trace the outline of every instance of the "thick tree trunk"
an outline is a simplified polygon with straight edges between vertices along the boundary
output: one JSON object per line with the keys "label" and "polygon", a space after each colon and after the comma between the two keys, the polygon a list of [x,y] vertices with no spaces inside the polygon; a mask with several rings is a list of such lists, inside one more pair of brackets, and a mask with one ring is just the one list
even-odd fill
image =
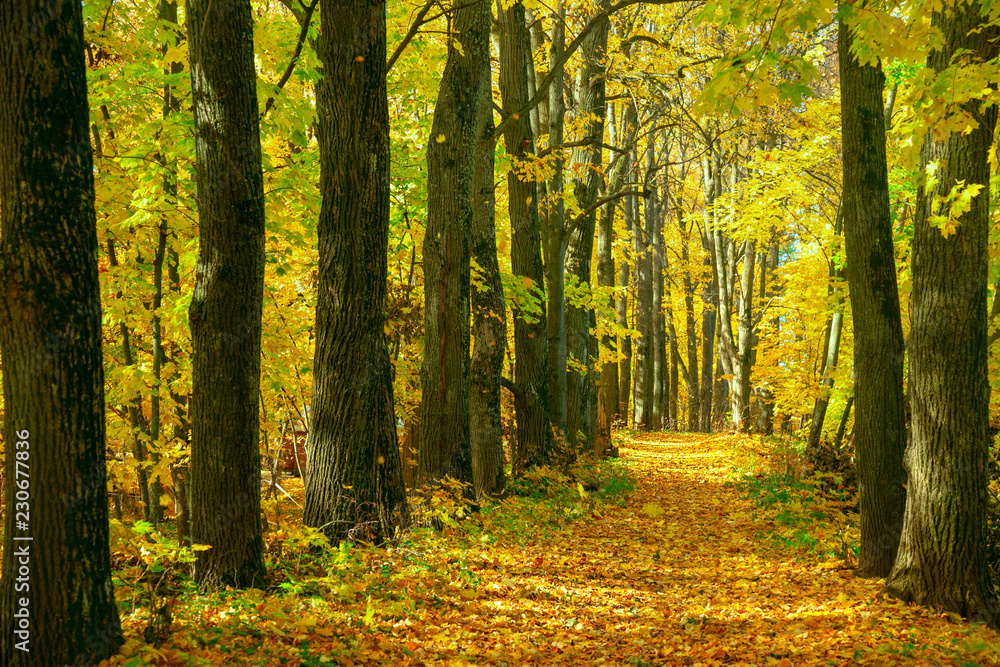
{"label": "thick tree trunk", "polygon": [[[580,50],[584,60],[576,81],[577,115],[593,114],[596,118],[584,129],[584,138],[593,141],[590,145],[574,148],[571,158],[573,194],[580,209],[588,211],[598,199],[603,178],[601,170],[605,120],[605,61],[610,20],[604,17],[587,36]],[[566,310],[567,353],[588,370],[585,374],[571,368],[567,374],[567,423],[569,440],[579,445],[592,442],[595,425],[590,416],[595,395],[594,360],[590,356],[590,320],[593,309],[567,305]],[[590,290],[591,268],[597,213],[594,208],[569,230],[566,271],[578,279],[578,284]],[[593,11],[598,12],[606,9],[611,0],[596,0]]]}
{"label": "thick tree trunk", "polygon": [[[567,416],[568,407],[567,384],[567,348],[565,302],[565,259],[567,240],[565,226],[565,204],[563,199],[564,167],[561,152],[554,153],[552,179],[546,184],[548,195],[545,234],[545,268],[548,297],[548,326],[549,404],[551,425],[558,437],[569,439]],[[565,101],[564,96],[564,67],[556,64],[561,60],[565,46],[565,8],[563,0],[558,0],[552,22],[552,35],[549,57],[554,74],[548,93],[549,115],[549,147],[561,146],[564,140]]]}
{"label": "thick tree trunk", "polygon": [[[512,233],[511,269],[514,275],[531,284],[535,296],[539,301],[537,311],[514,309],[515,382],[522,392],[515,394],[516,429],[512,468],[516,472],[541,462],[546,454],[550,434],[548,410],[547,331],[545,308],[544,275],[541,251],[541,237],[535,183],[521,178],[519,170],[514,168],[508,173],[509,211]],[[504,119],[528,103],[527,75],[529,71],[529,39],[523,3],[517,1],[506,10],[499,1],[497,10],[500,28],[500,62],[499,85],[503,100]],[[507,152],[515,162],[528,159],[534,150],[534,141],[529,118],[523,117],[508,126],[503,135]]]}
{"label": "thick tree trunk", "polygon": [[[935,179],[918,185],[913,251],[913,287],[911,312],[910,357],[912,409],[912,444],[906,449],[905,462],[909,480],[899,552],[885,587],[889,593],[905,601],[934,606],[1000,627],[1000,607],[985,555],[989,445],[991,440],[988,428],[987,317],[990,151],[998,110],[975,99],[961,104],[961,111],[977,122],[976,128],[938,138],[933,132],[926,135],[921,156],[921,174],[929,164],[937,164]],[[931,23],[943,32],[944,45],[928,55],[928,68],[940,74],[960,52],[968,60],[967,67],[996,58],[998,29],[981,14],[980,2],[960,3],[947,14],[934,12]],[[971,208],[958,218],[955,232],[946,237],[931,219],[937,208],[934,198],[947,196],[956,183],[982,190],[971,199]]]}
{"label": "thick tree trunk", "polygon": [[384,333],[389,219],[389,121],[386,94],[385,0],[329,0],[321,6],[320,55],[324,71],[318,87],[317,108],[321,166],[320,181],[322,204],[318,226],[319,266],[313,392],[307,450],[308,458],[304,514],[304,524],[322,529],[332,542],[347,539],[381,542],[392,537],[397,526],[405,524],[408,517],[397,434],[390,358]]}
{"label": "thick tree trunk", "polygon": [[470,238],[473,215],[474,171],[480,123],[478,110],[483,82],[480,64],[483,43],[488,43],[490,27],[488,3],[470,4],[455,0],[453,22],[456,37],[464,47],[460,53],[453,39],[449,44],[448,58],[437,99],[427,155],[428,167],[428,221],[423,247],[425,283],[425,350],[421,374],[422,390],[420,444],[420,483],[428,483],[449,476],[468,483],[472,480],[469,423],[470,359]]}
{"label": "thick tree trunk", "polygon": [[5,514],[2,576],[0,580],[0,663],[6,666],[94,664],[115,655],[123,640],[110,569],[100,289],[98,274],[93,157],[90,141],[81,4],[68,2],[47,6],[25,0],[0,2],[0,61],[4,93],[0,98],[0,286],[0,347],[3,363],[5,468]]}
{"label": "thick tree trunk", "polygon": [[260,506],[259,389],[264,262],[264,195],[253,48],[253,19],[249,0],[210,6],[212,0],[189,0],[187,7],[195,133],[200,240],[196,284],[189,311],[193,347],[192,446],[190,469],[192,493],[192,542],[213,547],[196,553],[195,578],[201,590],[232,587],[264,587],[266,580]]}
{"label": "thick tree trunk", "polygon": [[[481,79],[478,91],[479,136],[473,182],[473,214],[471,252],[481,272],[480,281],[472,286],[473,346],[470,367],[470,395],[469,402],[472,475],[476,497],[480,499],[500,493],[504,486],[504,462],[500,386],[507,340],[506,312],[496,244],[494,172],[496,142],[493,138],[493,114],[488,32],[472,31],[463,46],[475,55]],[[488,3],[481,3],[482,20],[489,24],[491,11]]]}
{"label": "thick tree trunk", "polygon": [[844,155],[842,204],[847,258],[847,273],[853,317],[856,418],[855,423],[856,464],[858,473],[861,539],[858,570],[867,577],[886,577],[896,557],[906,497],[906,478],[901,464],[907,436],[903,408],[903,344],[889,203],[882,93],[884,78],[879,66],[861,66],[854,57],[848,57],[852,36],[842,24],[839,39],[841,77]]}

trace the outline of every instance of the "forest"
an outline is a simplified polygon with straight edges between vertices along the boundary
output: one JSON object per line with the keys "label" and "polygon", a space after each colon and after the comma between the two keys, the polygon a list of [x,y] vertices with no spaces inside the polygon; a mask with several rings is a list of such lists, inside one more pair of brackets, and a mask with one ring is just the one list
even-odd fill
{"label": "forest", "polygon": [[0,446],[3,452],[0,665],[685,665],[1000,665],[1000,190],[997,116],[1000,99],[1000,1],[980,0],[2,0],[0,7]]}

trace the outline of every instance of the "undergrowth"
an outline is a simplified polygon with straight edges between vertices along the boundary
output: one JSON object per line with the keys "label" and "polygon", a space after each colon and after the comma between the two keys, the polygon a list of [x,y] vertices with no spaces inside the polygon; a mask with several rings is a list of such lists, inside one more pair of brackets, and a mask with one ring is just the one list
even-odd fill
{"label": "undergrowth", "polygon": [[754,504],[753,518],[769,547],[782,550],[790,549],[803,556],[836,557],[852,563],[858,552],[858,530],[856,524],[854,489],[838,474],[819,472],[807,464],[804,457],[804,443],[793,439],[773,437],[760,440],[748,438],[739,440],[734,478],[726,484],[735,487]]}

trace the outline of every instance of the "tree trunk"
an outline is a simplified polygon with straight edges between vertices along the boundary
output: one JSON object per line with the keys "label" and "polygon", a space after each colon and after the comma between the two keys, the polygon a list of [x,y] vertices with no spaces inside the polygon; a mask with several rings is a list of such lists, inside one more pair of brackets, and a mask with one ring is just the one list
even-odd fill
{"label": "tree trunk", "polygon": [[396,427],[391,364],[384,330],[387,293],[387,254],[389,225],[389,122],[386,92],[386,2],[341,0],[321,4],[320,58],[324,66],[317,97],[318,137],[321,151],[318,290],[313,392],[307,450],[308,459],[304,514],[304,525],[321,528],[333,543],[349,538],[379,543],[392,537],[397,526],[406,524],[408,517]]}
{"label": "tree trunk", "polygon": [[[541,462],[546,454],[550,432],[548,411],[547,330],[545,308],[544,275],[541,252],[541,239],[535,183],[524,179],[516,168],[508,173],[508,204],[513,238],[511,256],[512,273],[526,283],[530,280],[533,297],[539,300],[537,310],[529,311],[514,307],[515,382],[522,391],[515,394],[516,431],[512,467],[517,472]],[[503,117],[508,117],[528,102],[527,74],[529,70],[529,39],[523,3],[517,1],[506,10],[499,1],[497,10],[500,28],[500,62],[499,85],[503,100]],[[515,163],[528,159],[534,151],[534,139],[528,117],[523,117],[508,126],[503,135],[507,152]]]}
{"label": "tree trunk", "polygon": [[425,349],[421,376],[422,388],[419,480],[425,484],[449,476],[465,482],[472,482],[469,422],[470,359],[470,236],[473,217],[474,177],[477,144],[480,138],[480,117],[478,112],[484,80],[481,73],[482,44],[489,41],[489,6],[482,3],[470,4],[454,0],[453,27],[456,37],[463,44],[463,52],[457,50],[454,39],[449,42],[448,58],[438,95],[427,155],[428,169],[428,221],[423,247],[425,282]]}
{"label": "tree trunk", "polygon": [[[597,254],[598,259],[597,270],[598,286],[606,288],[614,288],[616,281],[615,264],[613,255],[615,203],[608,203],[602,207],[598,225]],[[599,412],[603,417],[600,421],[600,436],[610,440],[610,424],[617,414],[619,406],[618,361],[607,361],[601,365],[600,374],[599,401],[601,405]],[[605,303],[605,307],[600,310],[600,321],[612,322],[617,315],[616,300],[613,292]],[[609,136],[609,143],[614,146],[616,129],[614,104],[610,104],[607,112]],[[618,351],[617,338],[605,333],[601,339],[601,345],[612,357]],[[625,162],[621,159],[611,177],[611,190],[620,190],[623,180],[622,166]]]}
{"label": "tree trunk", "polygon": [[100,289],[98,274],[93,156],[90,144],[82,12],[79,2],[44,7],[26,0],[0,2],[0,33],[5,37],[0,62],[4,77],[4,94],[0,98],[0,209],[0,348],[3,356],[5,512],[2,577],[0,581],[0,662],[4,666],[94,664],[115,655],[123,640],[110,569]]}
{"label": "tree trunk", "polygon": [[907,435],[903,407],[903,344],[889,203],[882,93],[884,81],[880,66],[861,66],[854,57],[848,57],[852,36],[842,24],[839,37],[844,148],[842,205],[847,257],[847,273],[853,317],[856,419],[855,424],[856,467],[858,472],[861,539],[858,570],[866,577],[886,577],[895,561],[906,496],[906,478],[901,464]]}
{"label": "tree trunk", "polygon": [[[631,372],[632,362],[632,335],[621,335],[620,340],[620,348],[623,357],[619,363],[619,416],[624,422],[629,423],[629,399],[633,381]],[[629,326],[628,311],[630,276],[630,267],[628,261],[623,261],[620,266],[618,280],[621,296],[617,306],[617,326],[625,330]],[[637,226],[637,208],[634,203],[636,199],[633,195],[626,195],[623,202],[623,209],[626,234],[634,234]],[[634,104],[630,101],[626,106],[623,115],[624,133],[632,137],[637,129],[637,112]],[[625,174],[632,174],[634,163],[634,150],[630,150],[625,154],[623,170]],[[635,186],[634,174],[628,177],[628,183]],[[624,250],[627,256],[629,250],[628,236]]]}
{"label": "tree trunk", "polygon": [[[469,403],[471,459],[475,495],[479,499],[500,493],[504,486],[503,430],[501,416],[501,379],[507,340],[506,312],[496,244],[494,173],[496,142],[493,138],[493,117],[491,75],[489,56],[489,31],[475,30],[463,42],[463,47],[474,55],[481,79],[478,89],[479,140],[475,148],[476,156],[473,185],[472,255],[481,270],[480,280],[472,286],[473,346],[470,367],[470,394]],[[475,7],[484,14],[479,19],[488,25],[491,18],[489,3],[481,3]]]}
{"label": "tree trunk", "polygon": [[200,589],[263,587],[266,582],[260,504],[259,389],[264,262],[264,196],[253,45],[253,22],[249,0],[211,6],[211,0],[188,0],[187,21],[190,44],[200,239],[196,284],[189,311],[193,350],[193,389],[191,403],[192,447],[190,468],[192,497],[192,542],[213,547],[196,553],[195,577]]}
{"label": "tree trunk", "polygon": [[652,307],[651,351],[652,363],[651,375],[653,379],[652,398],[649,415],[649,430],[661,430],[669,425],[670,416],[665,408],[668,402],[671,361],[666,355],[664,301],[664,262],[662,228],[662,219],[658,211],[654,211],[651,240],[652,278],[651,285]]}
{"label": "tree trunk", "polygon": [[[565,255],[567,240],[565,232],[565,204],[563,199],[564,175],[563,161],[558,151],[554,154],[552,179],[546,184],[548,195],[545,234],[545,268],[548,297],[548,326],[549,404],[551,425],[558,437],[568,438],[567,353],[565,306]],[[563,0],[558,0],[552,22],[552,41],[549,56],[554,75],[548,92],[549,106],[549,147],[561,146],[564,140],[565,101],[564,96],[564,67],[556,64],[561,60],[565,45],[565,8]]]}
{"label": "tree trunk", "polygon": [[[910,351],[912,411],[912,440],[904,458],[909,480],[899,552],[886,585],[889,593],[905,601],[934,606],[1000,627],[1000,604],[993,586],[985,548],[988,494],[988,455],[991,439],[988,428],[987,319],[990,151],[997,115],[996,107],[975,99],[961,103],[961,111],[978,124],[974,129],[954,132],[942,138],[928,132],[921,153],[921,173],[928,173],[928,182],[918,185],[913,251]],[[928,69],[941,74],[960,53],[968,60],[963,64],[975,71],[976,63],[996,59],[998,28],[981,14],[981,3],[960,3],[947,14],[934,12],[931,24],[941,30],[945,39],[941,48],[928,54]],[[982,190],[971,199],[971,208],[957,218],[957,231],[946,237],[933,222],[937,197],[945,198],[956,183]],[[934,181],[926,167],[934,162],[937,168]]]}
{"label": "tree trunk", "polygon": [[[598,199],[603,177],[601,169],[605,121],[605,60],[610,20],[604,17],[587,36],[580,50],[585,62],[579,70],[576,83],[577,102],[576,112],[579,116],[593,114],[596,118],[584,128],[584,138],[594,142],[586,146],[574,148],[571,156],[573,193],[579,208],[586,212]],[[587,369],[586,375],[572,368],[567,372],[567,424],[570,441],[580,445],[591,442],[595,425],[590,418],[595,386],[593,368],[594,362],[589,355],[591,308],[568,304],[566,308],[566,333],[568,354]],[[569,229],[566,270],[578,279],[578,284],[590,292],[591,268],[597,213],[595,208]],[[606,9],[611,0],[596,0],[593,11],[598,12]],[[579,433],[584,437],[578,441]]]}
{"label": "tree trunk", "polygon": [[[653,294],[652,235],[656,214],[654,197],[648,196],[644,199],[642,223],[636,209],[633,230],[633,250],[636,267],[636,327],[640,336],[635,342],[635,390],[633,424],[635,429],[649,429],[652,424],[653,376],[653,329],[654,325]],[[647,172],[652,168],[654,152],[653,140],[650,136],[647,146],[645,159]]]}
{"label": "tree trunk", "polygon": [[690,234],[687,229],[682,203],[678,197],[677,207],[678,225],[680,230],[682,247],[681,254],[682,263],[684,267],[684,291],[685,323],[687,362],[687,373],[685,377],[688,395],[688,412],[687,429],[691,432],[696,432],[700,430],[700,395],[698,361],[698,338],[697,325],[695,317],[694,296],[695,285],[690,269]]}
{"label": "tree trunk", "polygon": [[750,377],[754,344],[754,337],[752,315],[754,271],[756,256],[756,243],[752,240],[746,240],[743,245],[743,262],[740,292],[740,298],[736,347],[736,355],[732,365],[733,380],[731,384],[732,394],[733,425],[735,430],[742,433],[748,432],[750,428]]}

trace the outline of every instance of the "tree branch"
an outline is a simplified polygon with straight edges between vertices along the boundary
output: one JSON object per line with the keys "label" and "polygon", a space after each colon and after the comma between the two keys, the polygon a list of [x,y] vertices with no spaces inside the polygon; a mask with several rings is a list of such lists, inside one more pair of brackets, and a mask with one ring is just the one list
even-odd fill
{"label": "tree branch", "polygon": [[407,33],[393,52],[387,63],[386,73],[390,72],[406,47],[416,35],[420,27],[430,21],[425,19],[431,8],[435,4],[436,0],[428,0],[418,12]]}
{"label": "tree branch", "polygon": [[[319,0],[313,0],[311,5],[305,8],[305,13],[301,16],[295,16],[300,25],[300,33],[292,56],[282,76],[276,85],[279,93],[289,80],[299,59],[304,42],[306,38],[313,13],[318,4]],[[275,98],[274,96],[269,96],[265,104],[264,110],[261,114],[262,119],[273,106]]]}

